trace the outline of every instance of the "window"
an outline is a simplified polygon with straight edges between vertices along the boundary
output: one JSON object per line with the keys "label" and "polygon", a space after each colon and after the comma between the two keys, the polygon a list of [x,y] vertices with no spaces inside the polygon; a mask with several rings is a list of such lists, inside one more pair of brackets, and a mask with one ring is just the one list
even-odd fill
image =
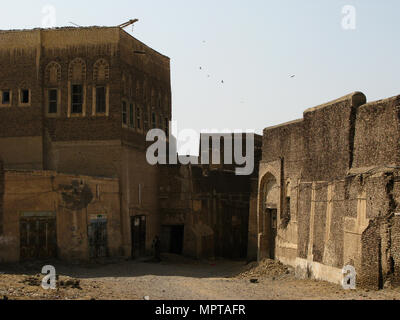
{"label": "window", "polygon": [[141,129],[141,111],[139,107],[137,107],[136,110],[137,124],[137,128],[140,129]]}
{"label": "window", "polygon": [[154,112],[152,114],[152,127],[153,129],[156,128],[157,124],[156,123],[156,116]]}
{"label": "window", "polygon": [[123,125],[127,125],[127,105],[125,101],[123,101],[122,104],[122,121]]}
{"label": "window", "polygon": [[149,115],[147,107],[145,105],[144,110],[143,118],[144,126],[143,124],[144,130],[148,130],[149,128]]}
{"label": "window", "polygon": [[167,118],[165,118],[165,132],[167,138],[169,135],[169,119]]}
{"label": "window", "polygon": [[2,104],[10,104],[11,99],[11,95],[9,90],[5,90],[3,91],[2,92]]}
{"label": "window", "polygon": [[290,216],[290,205],[291,199],[290,197],[286,197],[286,214],[289,218]]}
{"label": "window", "polygon": [[48,92],[48,113],[51,114],[56,114],[58,111],[58,90],[56,89],[50,89]]}
{"label": "window", "polygon": [[29,104],[30,93],[28,89],[21,89],[20,92],[20,100],[21,104]]}
{"label": "window", "polygon": [[82,113],[83,99],[83,86],[81,85],[72,85],[72,108],[71,112],[74,114],[77,114]]}
{"label": "window", "polygon": [[104,87],[97,87],[96,90],[96,113],[105,113],[106,111],[106,88]]}
{"label": "window", "polygon": [[132,103],[131,102],[129,109],[129,124],[131,128],[134,128],[135,124],[134,113],[134,107]]}

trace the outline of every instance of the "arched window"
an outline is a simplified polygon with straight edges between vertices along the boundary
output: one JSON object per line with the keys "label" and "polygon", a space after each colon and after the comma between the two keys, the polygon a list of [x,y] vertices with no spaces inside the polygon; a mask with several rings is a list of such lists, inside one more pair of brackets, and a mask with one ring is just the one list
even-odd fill
{"label": "arched window", "polygon": [[260,206],[260,229],[265,239],[269,239],[268,243],[268,247],[264,248],[265,252],[262,252],[262,255],[274,259],[275,257],[275,242],[277,234],[278,226],[278,210],[280,199],[280,187],[275,176],[268,172],[262,179],[260,190],[262,194],[260,198],[261,201]]}
{"label": "arched window", "polygon": [[86,64],[81,58],[77,58],[70,62],[68,71],[69,93],[69,97],[68,116],[85,116],[86,112]]}
{"label": "arched window", "polygon": [[58,85],[61,81],[61,65],[58,63],[53,61],[48,64],[45,70],[45,80],[47,85]]}
{"label": "arched window", "polygon": [[46,87],[45,91],[46,111],[46,115],[49,117],[54,117],[60,115],[61,109],[61,92],[60,88],[61,78],[61,65],[54,61],[49,63],[46,67],[45,72],[45,83]]}
{"label": "arched window", "polygon": [[109,76],[110,70],[108,62],[104,59],[100,59],[96,61],[93,68],[93,80],[96,82],[105,82],[109,80]]}
{"label": "arched window", "polygon": [[75,82],[82,82],[86,81],[86,64],[81,58],[77,58],[70,62],[68,76],[70,81]]}
{"label": "arched window", "polygon": [[[104,59],[100,59],[95,62],[93,69],[93,80],[94,82],[92,95],[93,99],[92,111],[92,115],[104,115],[108,116],[109,114],[109,66],[108,62]],[[122,81],[125,87],[126,82]]]}

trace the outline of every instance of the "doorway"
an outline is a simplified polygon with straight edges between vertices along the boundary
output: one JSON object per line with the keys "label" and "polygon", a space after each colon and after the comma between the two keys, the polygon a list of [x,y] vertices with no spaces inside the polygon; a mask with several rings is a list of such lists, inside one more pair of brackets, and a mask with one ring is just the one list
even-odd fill
{"label": "doorway", "polygon": [[20,257],[21,261],[32,260],[43,260],[55,258],[57,257],[57,246],[56,223],[56,217],[55,213],[47,212],[35,213],[22,213],[20,219]]}
{"label": "doorway", "polygon": [[184,229],[184,225],[175,225],[171,226],[162,226],[161,239],[161,247],[163,252],[175,254],[180,255],[183,253]]}
{"label": "doorway", "polygon": [[137,258],[145,256],[146,252],[146,216],[134,216],[132,217],[131,218],[131,230],[132,252],[132,258]]}
{"label": "doorway", "polygon": [[108,253],[107,234],[107,218],[100,215],[95,218],[91,218],[88,228],[89,248],[89,256],[91,259],[102,258],[107,257]]}

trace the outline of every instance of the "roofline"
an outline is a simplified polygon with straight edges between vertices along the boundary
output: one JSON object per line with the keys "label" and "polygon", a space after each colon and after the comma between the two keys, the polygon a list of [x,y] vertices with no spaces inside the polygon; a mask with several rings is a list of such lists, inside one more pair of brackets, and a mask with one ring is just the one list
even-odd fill
{"label": "roofline", "polygon": [[280,124],[268,127],[267,126],[264,130],[264,132],[267,131],[278,128],[292,125],[296,124],[301,123],[305,120],[303,119],[296,119],[298,120],[294,120]]}
{"label": "roofline", "polygon": [[325,108],[330,105],[351,100],[351,104],[355,106],[359,106],[365,104],[367,99],[366,100],[366,96],[363,93],[359,91],[355,91],[355,92],[349,94],[332,101],[327,102],[323,104],[310,108],[305,110],[304,113],[305,114],[313,112],[318,111]]}
{"label": "roofline", "polygon": [[124,32],[126,34],[143,45],[150,49],[154,52],[163,57],[169,60],[170,60],[170,57],[167,56],[163,54],[152,48],[143,42],[144,41],[139,40],[127,32],[123,29],[119,27],[109,27],[112,28],[116,28],[120,29],[120,31]]}
{"label": "roofline", "polygon": [[145,46],[151,50],[155,53],[166,59],[171,60],[170,57],[167,56],[163,54],[152,48],[143,42],[144,41],[139,40],[118,26],[84,26],[80,27],[70,26],[62,26],[64,27],[47,28],[43,28],[21,29],[0,30],[0,34],[11,33],[27,32],[31,32],[38,31],[36,32],[45,31],[55,31],[53,32],[60,31],[71,31],[75,30],[96,29],[116,29],[121,31],[136,41]]}

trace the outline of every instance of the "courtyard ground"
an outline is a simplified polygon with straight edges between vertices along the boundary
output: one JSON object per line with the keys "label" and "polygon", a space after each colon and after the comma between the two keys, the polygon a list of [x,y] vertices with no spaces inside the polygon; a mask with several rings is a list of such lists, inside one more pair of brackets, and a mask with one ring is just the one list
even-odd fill
{"label": "courtyard ground", "polygon": [[386,289],[381,291],[359,290],[346,291],[339,286],[330,283],[296,279],[292,269],[276,262],[267,260],[259,265],[255,263],[235,262],[223,260],[207,261],[196,261],[176,256],[169,255],[163,257],[162,263],[154,263],[147,261],[108,261],[101,264],[75,265],[68,265],[58,262],[53,262],[58,275],[58,288],[54,290],[45,290],[41,288],[41,280],[44,276],[39,274],[43,264],[36,263],[13,265],[0,265],[0,299],[52,299],[56,300],[77,299],[94,299],[165,300],[302,300],[339,300],[374,300],[378,299],[393,300],[400,300],[400,290]]}

